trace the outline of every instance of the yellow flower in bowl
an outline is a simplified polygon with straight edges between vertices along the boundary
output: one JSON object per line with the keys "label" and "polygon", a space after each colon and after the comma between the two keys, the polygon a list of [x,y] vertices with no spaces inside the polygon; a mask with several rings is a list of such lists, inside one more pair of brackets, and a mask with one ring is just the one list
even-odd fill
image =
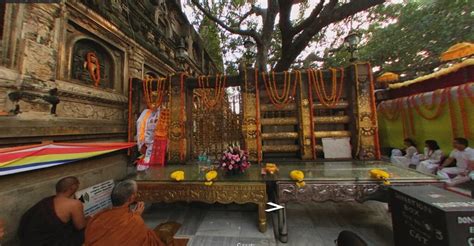
{"label": "yellow flower in bowl", "polygon": [[184,175],[185,175],[184,171],[183,171],[177,170],[179,171],[175,171],[170,174],[171,179],[175,180],[176,181],[180,181],[184,180]]}
{"label": "yellow flower in bowl", "polygon": [[385,185],[389,185],[391,183],[387,180],[390,178],[390,174],[387,172],[383,170],[379,169],[371,169],[369,172],[371,177],[379,180],[383,180],[383,181]]}
{"label": "yellow flower in bowl", "polygon": [[214,170],[207,172],[205,176],[206,180],[205,185],[208,185],[209,186],[213,184],[213,180],[217,178],[217,172]]}
{"label": "yellow flower in bowl", "polygon": [[290,172],[290,177],[291,179],[296,181],[296,185],[300,188],[305,186],[304,177],[304,172],[300,170],[294,170]]}

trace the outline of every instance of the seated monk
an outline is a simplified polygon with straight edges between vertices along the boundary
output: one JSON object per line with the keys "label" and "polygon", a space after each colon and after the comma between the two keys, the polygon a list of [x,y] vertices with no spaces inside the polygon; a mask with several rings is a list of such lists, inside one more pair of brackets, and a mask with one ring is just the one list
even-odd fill
{"label": "seated monk", "polygon": [[59,180],[56,185],[56,195],[43,199],[27,211],[21,218],[18,234],[20,239],[21,245],[64,245],[69,246],[82,245],[84,238],[84,234],[83,230],[86,225],[86,219],[84,215],[82,203],[78,200],[74,199],[74,195],[78,189],[80,184],[77,178],[71,176]]}
{"label": "seated monk", "polygon": [[132,209],[130,207],[136,202],[137,190],[137,185],[135,181],[131,180],[126,180],[117,184],[114,188],[111,195],[112,208],[101,212],[94,216],[88,223],[85,233],[85,246],[107,246],[111,245],[118,246],[122,245],[127,246],[160,246],[164,245],[154,231],[148,228],[145,224],[141,216],[144,210],[144,203],[140,202],[136,203],[136,207]]}

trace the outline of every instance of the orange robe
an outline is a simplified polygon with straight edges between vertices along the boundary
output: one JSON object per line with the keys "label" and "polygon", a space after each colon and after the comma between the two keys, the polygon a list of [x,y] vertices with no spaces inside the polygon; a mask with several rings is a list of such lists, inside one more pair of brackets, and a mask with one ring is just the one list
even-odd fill
{"label": "orange robe", "polygon": [[117,246],[123,245],[130,246],[163,246],[163,244],[153,230],[149,229],[145,224],[141,216],[134,213],[130,212],[128,207],[122,206],[104,211],[94,216],[89,222],[86,227],[85,236],[85,246],[108,246],[112,245]]}

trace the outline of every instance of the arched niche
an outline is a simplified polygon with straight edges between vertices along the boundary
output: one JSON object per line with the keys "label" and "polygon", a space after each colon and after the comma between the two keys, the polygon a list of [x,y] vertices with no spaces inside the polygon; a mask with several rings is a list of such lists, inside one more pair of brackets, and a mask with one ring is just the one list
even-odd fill
{"label": "arched niche", "polygon": [[[114,60],[109,50],[97,41],[86,38],[82,38],[75,41],[72,48],[70,78],[85,84],[92,85],[96,84],[96,80],[98,80],[98,88],[117,89],[114,82],[115,76],[115,69],[116,69]],[[100,72],[100,78],[96,77]],[[99,69],[97,71],[97,64]]]}

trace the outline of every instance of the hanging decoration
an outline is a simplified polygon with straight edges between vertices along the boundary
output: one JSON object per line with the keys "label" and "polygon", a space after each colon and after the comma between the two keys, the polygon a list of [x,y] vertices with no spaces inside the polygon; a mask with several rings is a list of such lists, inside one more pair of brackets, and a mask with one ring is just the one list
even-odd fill
{"label": "hanging decoration", "polygon": [[213,108],[217,105],[222,101],[226,85],[226,82],[227,76],[219,74],[217,74],[215,78],[215,81],[214,94],[211,98],[210,86],[209,81],[209,76],[199,76],[198,79],[198,85],[202,91],[202,97],[204,104],[208,109]]}
{"label": "hanging decoration", "polygon": [[259,165],[262,159],[262,152],[261,133],[260,114],[260,92],[258,84],[259,76],[259,74],[258,69],[255,69],[254,79],[255,83],[256,93],[256,125],[257,129],[256,131],[257,153],[257,157],[258,163]]}
{"label": "hanging decoration", "polygon": [[319,101],[326,107],[331,108],[335,107],[340,100],[341,95],[343,90],[344,72],[343,68],[338,68],[341,75],[338,84],[337,77],[337,73],[338,69],[331,68],[331,94],[328,94],[326,88],[326,84],[323,77],[323,72],[320,70],[308,69],[308,77],[309,83],[311,83],[314,88]]}
{"label": "hanging decoration", "polygon": [[[295,71],[295,77],[292,83],[291,80],[291,76],[292,72],[284,71],[284,76],[282,94],[279,93],[274,71],[272,71],[272,75],[270,79],[270,73],[267,80],[267,73],[262,72],[262,76],[268,97],[272,103],[276,107],[280,109],[286,105],[293,101],[296,94],[296,89],[298,80],[301,80],[301,71]],[[293,83],[293,87],[291,86]]]}
{"label": "hanging decoration", "polygon": [[100,80],[100,66],[99,61],[95,53],[93,52],[88,52],[86,55],[86,64],[85,64],[89,72],[90,77],[94,82],[94,86],[99,86]]}
{"label": "hanging decoration", "polygon": [[311,138],[312,158],[315,159],[316,159],[316,141],[314,133],[315,132],[314,109],[314,104],[312,92],[312,81],[308,78],[310,78],[310,73],[311,73],[310,69],[307,69],[308,87],[309,104],[310,114],[310,124]]}
{"label": "hanging decoration", "polygon": [[[462,132],[464,137],[470,138],[471,136],[468,114],[467,108],[465,100],[467,100],[474,104],[473,96],[471,90],[472,83],[467,83],[467,84],[459,86],[441,89],[432,92],[431,96],[427,96],[427,93],[418,94],[383,102],[379,107],[379,111],[386,120],[393,121],[398,119],[401,114],[404,137],[407,137],[415,134],[412,111],[414,110],[419,116],[426,120],[431,121],[438,119],[442,114],[446,104],[448,106],[453,137],[459,137],[460,133],[458,116],[458,113],[461,117],[460,121],[462,125]],[[456,100],[459,106],[459,112],[455,109]],[[456,93],[456,98],[455,100],[452,93]]]}
{"label": "hanging decoration", "polygon": [[143,80],[143,89],[145,101],[148,109],[155,110],[160,107],[161,107],[166,91],[166,84],[167,78],[155,78],[149,77]]}

